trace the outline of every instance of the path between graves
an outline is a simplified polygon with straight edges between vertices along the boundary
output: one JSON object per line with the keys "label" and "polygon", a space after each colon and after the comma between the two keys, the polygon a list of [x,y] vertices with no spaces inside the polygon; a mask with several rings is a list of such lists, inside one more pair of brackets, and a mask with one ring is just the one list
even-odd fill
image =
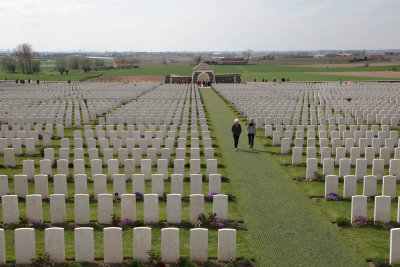
{"label": "path between graves", "polygon": [[[233,148],[233,141],[230,130],[235,114],[226,102],[212,89],[205,88],[200,90],[205,106],[208,110],[213,127],[226,164],[228,175],[236,190],[235,194],[240,207],[244,215],[246,227],[248,228],[248,244],[253,252],[258,266],[364,266],[364,260],[357,257],[348,241],[342,237],[337,229],[312,206],[311,202],[301,190],[295,187],[293,180],[273,157],[263,150],[262,140],[255,140],[255,147],[254,151],[249,151],[247,143],[247,136],[242,134],[239,145],[239,151],[235,152]],[[245,124],[242,122],[242,127],[245,133]]]}

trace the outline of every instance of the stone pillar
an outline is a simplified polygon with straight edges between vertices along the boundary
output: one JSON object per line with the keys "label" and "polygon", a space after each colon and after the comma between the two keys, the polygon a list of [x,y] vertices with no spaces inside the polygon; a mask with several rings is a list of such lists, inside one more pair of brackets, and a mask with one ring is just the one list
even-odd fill
{"label": "stone pillar", "polygon": [[136,198],[135,194],[122,194],[121,197],[121,220],[127,219],[132,221],[135,222],[136,220]]}
{"label": "stone pillar", "polygon": [[375,176],[364,176],[363,191],[363,195],[368,197],[375,196],[376,196],[377,192],[377,177]]}
{"label": "stone pillar", "polygon": [[344,183],[343,198],[350,198],[353,196],[357,195],[357,177],[353,175],[346,175],[344,178]]}
{"label": "stone pillar", "polygon": [[28,183],[27,176],[25,175],[15,175],[14,178],[14,194],[18,196],[18,197],[22,197],[25,198],[28,194]]}
{"label": "stone pillar", "polygon": [[151,243],[152,238],[151,233],[151,228],[147,227],[137,227],[133,228],[133,259],[136,260],[146,262],[149,260],[149,256],[148,252],[152,250]]}
{"label": "stone pillar", "polygon": [[339,194],[338,193],[338,176],[334,175],[329,175],[325,177],[325,198],[331,193]]}
{"label": "stone pillar", "polygon": [[163,228],[165,229],[161,229],[161,251],[162,261],[166,263],[174,263],[179,260],[179,229],[177,228]]}
{"label": "stone pillar", "polygon": [[209,177],[209,193],[215,193],[220,194],[221,192],[221,175],[219,174],[211,174]]}
{"label": "stone pillar", "polygon": [[18,224],[19,222],[19,215],[18,196],[16,195],[5,195],[1,197],[2,201],[2,216],[3,220],[2,223],[5,224],[11,224],[9,223]]}
{"label": "stone pillar", "polygon": [[122,228],[118,227],[111,227],[107,228],[104,228],[103,232],[104,248],[104,263],[107,264],[121,264],[123,261],[123,249],[122,232]]}
{"label": "stone pillar", "polygon": [[193,222],[197,220],[200,214],[204,214],[204,195],[200,194],[193,194],[191,195],[190,196],[190,221]]}
{"label": "stone pillar", "polygon": [[181,195],[179,194],[168,194],[167,197],[167,222],[173,224],[180,224],[181,222]]}
{"label": "stone pillar", "polygon": [[35,230],[32,228],[19,228],[14,231],[15,241],[15,263],[18,264],[24,264],[29,265],[33,262],[31,261],[36,259],[35,240]]}
{"label": "stone pillar", "polygon": [[87,183],[87,178],[86,174],[77,174],[74,176],[75,194],[88,194]]}
{"label": "stone pillar", "polygon": [[15,157],[14,148],[6,148],[3,150],[4,158],[4,167],[6,168],[11,167],[15,167]]}
{"label": "stone pillar", "polygon": [[112,223],[113,211],[113,196],[110,194],[99,194],[98,197],[98,223],[101,224],[110,224]]}
{"label": "stone pillar", "polygon": [[314,179],[315,177],[315,173],[319,172],[318,171],[318,160],[315,158],[308,158],[307,160],[306,175],[306,179]]}
{"label": "stone pillar", "polygon": [[50,207],[51,223],[54,224],[61,224],[66,222],[66,212],[65,195],[63,194],[54,194],[50,196]]}
{"label": "stone pillar", "polygon": [[351,223],[353,223],[354,219],[361,216],[365,218],[367,217],[367,198],[366,196],[362,196],[358,195],[352,197],[351,210]]}
{"label": "stone pillar", "polygon": [[125,174],[115,174],[113,180],[113,192],[114,196],[118,195],[118,197],[119,199],[121,195],[126,193],[126,178]]}
{"label": "stone pillar", "polygon": [[213,196],[213,213],[216,214],[217,217],[223,220],[228,220],[228,195],[220,194]]}
{"label": "stone pillar", "polygon": [[205,261],[208,259],[208,229],[202,228],[192,228],[194,229],[190,229],[190,260],[198,262]]}
{"label": "stone pillar", "polygon": [[34,195],[27,195],[26,200],[26,216],[28,220],[28,221],[38,223],[43,223],[43,219],[42,200],[42,196],[37,194],[32,194]]}
{"label": "stone pillar", "polygon": [[382,195],[385,196],[390,196],[391,198],[395,198],[396,196],[396,178],[397,177],[388,175],[389,176],[383,176]]}
{"label": "stone pillar", "polygon": [[384,222],[389,223],[390,221],[391,200],[391,196],[377,196],[375,197],[374,216],[374,221],[377,222]]}
{"label": "stone pillar", "polygon": [[183,175],[181,174],[172,174],[171,177],[171,193],[174,194],[181,194],[183,197]]}
{"label": "stone pillar", "polygon": [[5,245],[5,238],[4,229],[0,229],[0,265],[5,265],[6,263]]}
{"label": "stone pillar", "polygon": [[190,194],[202,194],[202,178],[201,174],[191,174],[190,177]]}
{"label": "stone pillar", "polygon": [[145,182],[144,175],[142,174],[134,174],[132,180],[133,193],[139,192],[140,193],[143,195],[145,194]]}
{"label": "stone pillar", "polygon": [[50,260],[52,260],[56,263],[64,263],[65,261],[65,254],[64,233],[64,228],[63,228],[51,227],[53,228],[48,228],[44,230],[45,234],[45,250],[48,254],[50,258]]}
{"label": "stone pillar", "polygon": [[94,262],[94,239],[93,228],[87,227],[79,227],[74,229],[75,237],[75,261],[78,262]]}
{"label": "stone pillar", "polygon": [[23,160],[23,174],[26,175],[27,175],[27,179],[32,180],[33,180],[35,173],[35,171],[34,160]]}
{"label": "stone pillar", "polygon": [[222,262],[225,261],[236,260],[236,230],[232,229],[222,229],[218,230],[218,261]]}
{"label": "stone pillar", "polygon": [[160,197],[163,196],[164,192],[164,176],[161,174],[152,174],[151,177],[151,182],[152,194],[156,194]]}
{"label": "stone pillar", "polygon": [[144,222],[147,223],[152,223],[150,222],[157,223],[159,220],[159,214],[158,199],[158,195],[156,194],[145,194],[144,197]]}
{"label": "stone pillar", "polygon": [[49,198],[48,185],[48,177],[49,176],[40,174],[41,175],[36,175],[34,176],[35,186],[35,194],[37,194],[41,195],[43,199],[47,199]]}
{"label": "stone pillar", "polygon": [[392,266],[393,263],[397,263],[400,262],[400,228],[392,228],[390,231],[390,257],[389,261]]}
{"label": "stone pillar", "polygon": [[67,197],[67,178],[65,174],[56,174],[55,176],[54,174],[53,180],[54,194],[63,194],[66,199]]}
{"label": "stone pillar", "polygon": [[90,220],[89,196],[88,194],[87,194],[75,194],[74,197],[74,202],[75,222],[77,224],[89,224]]}

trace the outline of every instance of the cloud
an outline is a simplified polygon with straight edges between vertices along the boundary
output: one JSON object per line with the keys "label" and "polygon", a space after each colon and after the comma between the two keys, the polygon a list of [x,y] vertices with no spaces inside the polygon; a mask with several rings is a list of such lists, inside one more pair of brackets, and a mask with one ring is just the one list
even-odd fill
{"label": "cloud", "polygon": [[313,0],[218,0],[205,0],[201,1],[187,0],[159,0],[155,1],[121,0],[110,1],[104,0],[54,0],[50,1],[40,0],[1,0],[0,5],[0,24],[7,25],[0,41],[0,49],[11,49],[21,42],[29,42],[38,50],[62,51],[67,50],[112,50],[157,51],[198,50],[244,50],[250,48],[254,50],[275,50],[334,49],[357,48],[361,45],[365,48],[375,48],[396,47],[400,42],[400,37],[397,32],[399,23],[400,0],[327,0],[323,1]]}

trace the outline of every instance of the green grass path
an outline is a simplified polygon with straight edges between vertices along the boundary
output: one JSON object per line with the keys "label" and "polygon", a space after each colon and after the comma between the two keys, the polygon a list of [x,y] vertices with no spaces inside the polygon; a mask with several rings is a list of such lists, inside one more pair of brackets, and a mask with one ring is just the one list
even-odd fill
{"label": "green grass path", "polygon": [[244,132],[240,138],[239,151],[235,152],[233,148],[233,139],[229,130],[235,117],[235,112],[213,89],[200,89],[205,106],[208,111],[216,137],[226,164],[228,175],[236,190],[235,194],[240,208],[244,215],[246,226],[248,230],[248,250],[256,260],[258,266],[363,266],[366,262],[355,253],[348,240],[344,239],[336,228],[318,211],[312,205],[311,201],[302,190],[296,187],[292,179],[274,158],[263,149],[262,141],[256,139],[253,152],[249,150],[245,133],[245,123],[241,122]]}

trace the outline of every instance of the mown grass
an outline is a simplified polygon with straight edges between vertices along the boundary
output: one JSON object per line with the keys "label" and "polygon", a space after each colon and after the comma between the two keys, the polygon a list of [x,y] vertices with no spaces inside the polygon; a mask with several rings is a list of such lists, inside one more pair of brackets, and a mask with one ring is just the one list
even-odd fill
{"label": "mown grass", "polygon": [[[358,67],[326,68],[317,68],[311,65],[302,67],[289,66],[299,62],[289,63],[291,62],[264,62],[260,64],[238,65],[231,66],[227,65],[217,65],[213,66],[214,72],[217,74],[237,73],[242,74],[242,80],[251,80],[256,79],[259,81],[266,77],[270,82],[274,76],[278,79],[285,77],[289,77],[291,81],[334,81],[342,79],[345,80],[399,80],[392,78],[362,77],[352,76],[344,76],[329,74],[320,74],[312,72],[348,72],[385,71],[390,70],[394,67],[400,70],[400,66],[380,66]],[[9,79],[7,80],[23,79],[57,81],[84,81],[104,75],[158,75],[175,74],[188,75],[192,74],[193,69],[193,65],[183,65],[142,67],[135,69],[104,70],[98,71],[93,71],[86,73],[80,70],[71,70],[68,75],[61,75],[46,65],[42,72],[33,74],[9,73],[0,72],[0,80]]]}
{"label": "mown grass", "polygon": [[[305,194],[310,200],[312,206],[320,212],[328,222],[335,224],[337,217],[344,217],[350,220],[351,216],[351,200],[334,201],[318,200],[318,198],[323,198],[325,193],[325,186],[324,182],[296,182],[294,178],[300,178],[305,177],[306,170],[306,166],[288,166],[284,168],[292,179],[295,186]],[[389,241],[390,231],[384,229],[364,228],[338,228],[339,233],[346,239],[355,244],[356,252],[365,260],[372,257],[389,258],[389,252],[390,246]],[[272,146],[272,140],[268,138],[259,140],[265,145],[265,150],[274,154],[273,158],[283,165],[291,164],[292,155],[280,155],[280,146]],[[367,205],[367,218],[373,220],[374,214],[374,199],[369,199]],[[393,199],[391,207],[391,221],[397,221],[397,211],[398,203]],[[363,183],[358,181],[357,188],[357,194],[363,195]],[[377,183],[377,195],[382,195],[382,183]],[[343,182],[339,182],[339,195],[343,197]],[[339,168],[335,166],[334,174],[339,176]],[[367,168],[367,175],[372,175],[372,168]],[[350,171],[351,175],[355,173],[355,169],[353,165]],[[264,135],[263,129],[258,131],[260,136]],[[385,167],[385,175],[388,175],[388,167]],[[396,195],[400,195],[400,189],[398,186]],[[303,156],[303,163],[306,163],[306,156]],[[322,173],[322,168],[319,166],[319,173]],[[320,158],[317,157],[320,163]]]}
{"label": "mown grass", "polygon": [[[256,139],[254,150],[250,151],[247,147],[247,139],[244,133],[240,139],[238,152],[233,151],[233,142],[230,131],[234,118],[240,116],[233,106],[226,103],[212,89],[200,89],[205,105],[210,113],[216,136],[220,140],[219,144],[225,160],[229,176],[234,185],[239,207],[243,211],[248,231],[248,246],[260,266],[361,266],[365,264],[363,256],[356,250],[352,248],[354,244],[348,241],[340,232],[311,201],[304,193],[302,189],[295,184],[290,173],[280,166],[280,162],[276,158],[266,151],[262,140]],[[242,128],[246,125],[242,118]]]}

